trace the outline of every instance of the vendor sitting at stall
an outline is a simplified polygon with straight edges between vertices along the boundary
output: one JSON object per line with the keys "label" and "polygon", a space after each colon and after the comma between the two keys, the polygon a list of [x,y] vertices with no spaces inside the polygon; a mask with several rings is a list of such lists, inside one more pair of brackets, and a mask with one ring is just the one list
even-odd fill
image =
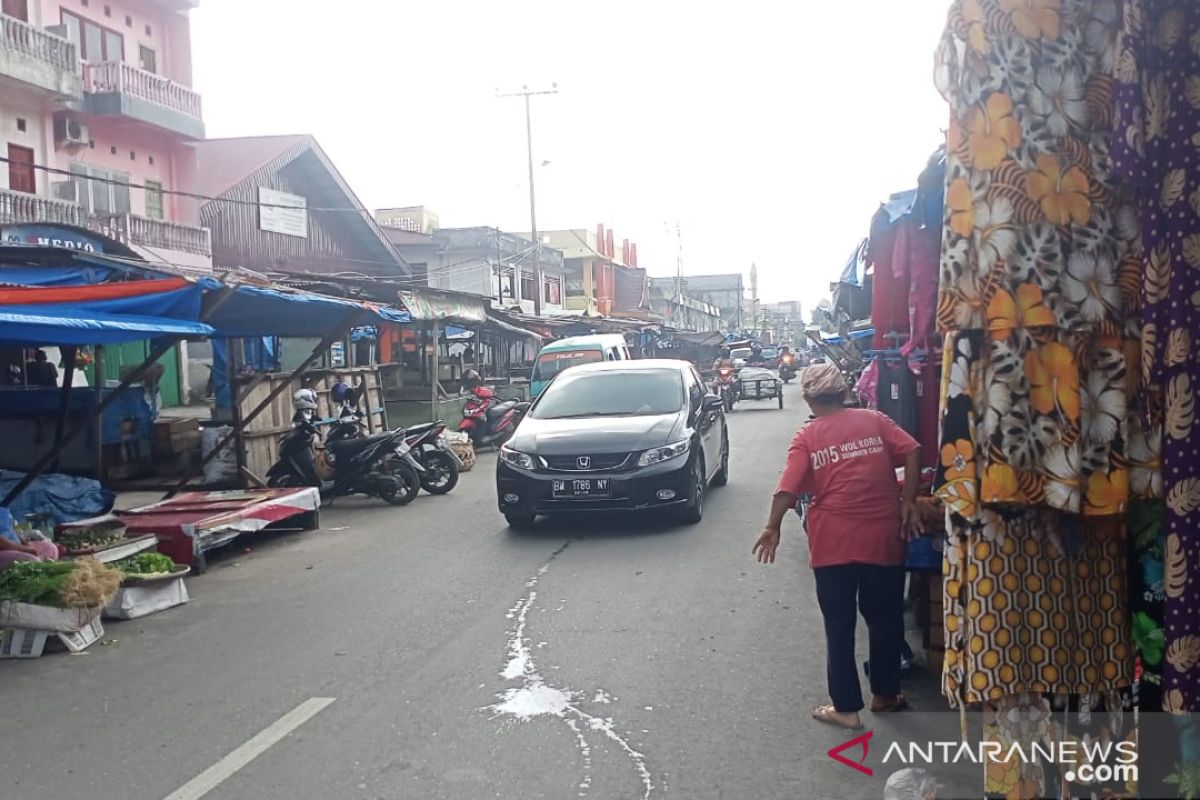
{"label": "vendor sitting at stall", "polygon": [[0,571],[6,569],[9,565],[18,561],[34,561],[57,560],[58,551],[56,546],[51,542],[42,540],[36,540],[24,543],[13,528],[12,516],[7,508],[0,508]]}

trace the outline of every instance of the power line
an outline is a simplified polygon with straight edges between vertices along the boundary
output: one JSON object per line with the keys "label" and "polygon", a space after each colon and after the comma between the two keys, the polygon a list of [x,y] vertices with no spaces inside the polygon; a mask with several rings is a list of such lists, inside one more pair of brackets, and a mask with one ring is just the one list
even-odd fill
{"label": "power line", "polygon": [[[301,207],[280,203],[263,203],[258,201],[216,197],[186,191],[169,189],[117,179],[78,173],[42,164],[12,159],[8,157],[0,156],[0,163],[15,164],[22,167],[41,171],[45,173],[69,177],[73,180],[84,180],[136,189],[141,189],[164,195],[179,196],[197,200],[263,208],[279,208],[295,210]],[[370,214],[366,208],[336,207],[317,207],[305,206],[304,211],[316,212]]]}

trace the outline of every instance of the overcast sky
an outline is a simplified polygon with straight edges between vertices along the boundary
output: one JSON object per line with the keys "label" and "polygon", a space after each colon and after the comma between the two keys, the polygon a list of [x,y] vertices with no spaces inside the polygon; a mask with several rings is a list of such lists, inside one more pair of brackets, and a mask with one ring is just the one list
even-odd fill
{"label": "overcast sky", "polygon": [[949,0],[855,0],[843,3],[602,1],[446,0],[204,0],[192,16],[195,72],[211,137],[293,133],[314,134],[368,208],[423,204],[439,214],[443,226],[491,225],[515,232],[529,227],[523,107],[518,99],[495,99],[494,91],[558,84],[559,94],[534,100],[534,153],[537,163],[538,220],[540,229],[591,228],[602,222],[639,244],[639,261],[654,275],[675,274],[675,222],[681,225],[685,273],[747,272],[757,264],[762,299],[802,299],[808,308],[826,292],[887,194],[910,187],[940,139],[948,113],[932,85],[932,60]]}

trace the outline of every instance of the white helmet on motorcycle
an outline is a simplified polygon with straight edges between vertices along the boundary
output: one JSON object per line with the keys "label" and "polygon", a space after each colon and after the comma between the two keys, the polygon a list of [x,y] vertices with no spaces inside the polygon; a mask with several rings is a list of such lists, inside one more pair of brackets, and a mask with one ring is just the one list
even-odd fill
{"label": "white helmet on motorcycle", "polygon": [[306,388],[301,389],[294,393],[293,398],[293,405],[296,410],[303,411],[314,411],[318,409],[316,392],[314,390]]}

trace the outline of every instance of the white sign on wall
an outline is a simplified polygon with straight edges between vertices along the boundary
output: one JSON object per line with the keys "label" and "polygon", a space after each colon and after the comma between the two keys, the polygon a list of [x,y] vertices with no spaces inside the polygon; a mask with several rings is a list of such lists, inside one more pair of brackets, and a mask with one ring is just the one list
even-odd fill
{"label": "white sign on wall", "polygon": [[259,214],[259,226],[261,230],[302,238],[308,238],[307,210],[306,201],[304,197],[260,186],[258,190]]}

